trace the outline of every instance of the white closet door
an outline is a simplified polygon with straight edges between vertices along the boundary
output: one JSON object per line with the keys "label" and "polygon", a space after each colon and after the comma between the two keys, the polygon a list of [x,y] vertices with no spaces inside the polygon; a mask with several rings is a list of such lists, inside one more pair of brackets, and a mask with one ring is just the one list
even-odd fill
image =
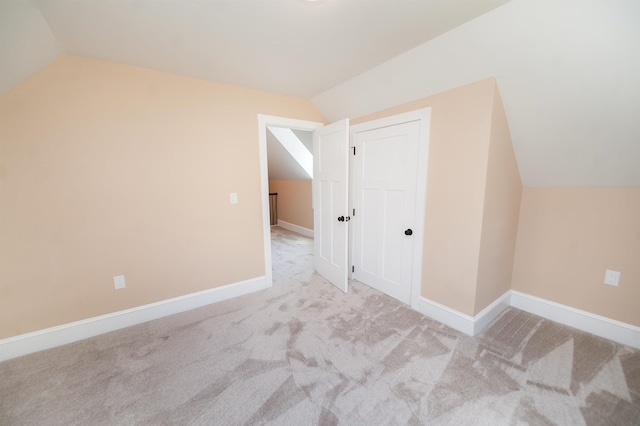
{"label": "white closet door", "polygon": [[352,222],[353,230],[354,257],[353,262],[354,269],[353,278],[406,303],[411,302],[415,219],[419,145],[420,139],[420,120],[359,132],[353,134],[355,150],[353,161],[353,205],[355,212]]}

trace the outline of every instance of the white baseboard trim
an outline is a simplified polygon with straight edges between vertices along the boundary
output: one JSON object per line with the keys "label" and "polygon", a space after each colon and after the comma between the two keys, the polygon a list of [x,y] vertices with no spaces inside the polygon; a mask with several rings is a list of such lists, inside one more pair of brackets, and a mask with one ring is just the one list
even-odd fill
{"label": "white baseboard trim", "polygon": [[271,286],[267,278],[263,276],[170,299],[116,312],[45,329],[0,340],[0,362],[9,359],[70,343],[127,327],[200,307],[265,289]]}
{"label": "white baseboard trim", "polygon": [[[265,289],[270,286],[265,276],[252,279],[137,307],[0,340],[0,362],[28,354],[59,346],[138,324]],[[413,309],[467,335],[476,335],[482,331],[508,307],[511,306],[556,322],[617,342],[640,349],[640,327],[635,326],[517,291],[510,290],[473,317],[426,298],[422,297],[413,305]]]}
{"label": "white baseboard trim", "polygon": [[477,335],[485,329],[509,307],[510,307],[511,297],[511,291],[507,291],[501,296],[486,307],[473,317],[474,325],[474,331],[473,335]]}
{"label": "white baseboard trim", "polygon": [[418,300],[413,309],[465,334],[473,336],[481,332],[507,308],[511,306],[556,322],[635,348],[640,349],[640,327],[625,323],[575,308],[516,291],[510,290],[497,299],[473,317],[423,297]]}
{"label": "white baseboard trim", "polygon": [[472,336],[474,330],[472,317],[434,301],[421,296],[413,308],[415,310],[452,328]]}
{"label": "white baseboard trim", "polygon": [[314,230],[310,229],[297,225],[282,220],[278,220],[278,226],[282,227],[283,228],[300,234],[307,237],[313,238],[314,236]]}
{"label": "white baseboard trim", "polygon": [[471,336],[477,335],[483,330],[507,308],[510,306],[510,292],[506,292],[476,315],[473,317],[421,296],[419,300],[413,307],[413,309],[442,323],[452,328]]}
{"label": "white baseboard trim", "polygon": [[640,349],[640,327],[635,326],[565,305],[513,290],[511,290],[511,306],[522,310],[571,327],[629,346]]}

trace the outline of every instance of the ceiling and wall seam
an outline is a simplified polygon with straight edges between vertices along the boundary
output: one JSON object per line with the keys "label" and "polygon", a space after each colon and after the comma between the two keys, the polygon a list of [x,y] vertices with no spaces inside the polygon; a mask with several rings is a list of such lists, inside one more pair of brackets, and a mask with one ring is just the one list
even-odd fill
{"label": "ceiling and wall seam", "polygon": [[[366,16],[350,2],[327,2],[320,7],[306,8],[297,2],[274,0],[262,11],[277,19],[278,11],[289,11],[300,20],[287,19],[285,27],[262,26],[255,10],[246,11],[234,2],[205,3],[188,1],[178,3],[114,2],[76,2],[69,0],[2,0],[3,11],[12,11],[7,5],[31,5],[32,16],[14,15],[15,19],[40,19],[40,29],[51,36],[60,52],[210,80],[211,73],[230,69],[234,61],[238,61],[234,81],[214,80],[221,83],[272,91],[304,92],[329,121],[344,117],[357,117],[494,76],[498,82],[510,128],[521,179],[526,186],[605,187],[640,187],[640,121],[636,120],[640,113],[640,56],[632,54],[640,49],[640,2],[617,0],[582,2],[537,2],[524,0],[496,1],[483,9],[439,11],[449,26],[438,26],[437,20],[415,24],[406,7],[428,7],[414,2],[398,3],[388,17],[406,24],[407,38],[400,49],[358,71],[341,69],[345,62],[338,59],[346,51],[366,62],[366,55],[400,41],[401,31],[382,38],[382,19],[373,36],[384,43],[352,49],[360,28],[379,22],[377,15],[389,10],[369,9]],[[313,24],[334,22],[335,30],[326,41],[316,33]],[[309,81],[331,74],[343,76],[326,87]],[[39,53],[19,39],[2,41],[19,45],[17,52]],[[431,26],[427,39],[416,42],[420,28]],[[52,62],[51,52],[45,49],[41,65]],[[12,64],[17,57],[3,55],[2,62]],[[222,34],[229,36],[229,46],[220,41]],[[340,43],[333,50],[322,42]],[[280,65],[297,63],[281,71]],[[31,28],[26,21],[20,23],[23,28]],[[0,91],[10,82],[2,81]],[[250,31],[241,31],[250,23]]]}

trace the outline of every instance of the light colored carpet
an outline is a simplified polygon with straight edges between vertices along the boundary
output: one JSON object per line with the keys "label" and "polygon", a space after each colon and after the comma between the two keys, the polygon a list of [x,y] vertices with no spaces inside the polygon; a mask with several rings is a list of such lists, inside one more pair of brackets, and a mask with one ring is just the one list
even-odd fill
{"label": "light colored carpet", "polygon": [[510,308],[482,335],[473,339],[414,312],[404,305],[354,281],[349,294],[343,294],[313,272],[312,240],[278,228],[273,228],[274,288],[261,292],[5,362],[0,364],[0,425],[45,425],[169,424],[222,425],[261,424],[288,425],[384,425],[388,424],[479,425],[640,425],[640,352]]}

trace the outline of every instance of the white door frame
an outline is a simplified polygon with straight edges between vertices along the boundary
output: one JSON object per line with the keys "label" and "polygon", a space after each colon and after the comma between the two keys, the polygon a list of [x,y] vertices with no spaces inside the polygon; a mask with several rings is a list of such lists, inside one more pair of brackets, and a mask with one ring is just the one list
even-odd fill
{"label": "white door frame", "polygon": [[[423,248],[424,244],[424,230],[428,163],[431,107],[357,124],[350,127],[350,148],[354,147],[355,133],[416,121],[420,121],[417,180],[416,189],[415,224],[414,231],[415,239],[412,263],[411,298],[411,307],[417,311],[421,296]],[[349,229],[349,263],[353,265],[354,254],[353,249],[353,230]],[[349,210],[353,210],[353,186],[350,186],[350,203]],[[351,164],[354,156],[350,155],[350,173],[353,168]],[[351,270],[348,275],[352,277]]]}
{"label": "white door frame", "polygon": [[262,207],[262,222],[263,231],[265,276],[268,288],[273,285],[270,221],[269,206],[269,189],[268,169],[267,146],[267,126],[284,127],[298,130],[313,131],[319,128],[324,127],[323,123],[273,116],[258,114],[258,133],[261,193]]}

